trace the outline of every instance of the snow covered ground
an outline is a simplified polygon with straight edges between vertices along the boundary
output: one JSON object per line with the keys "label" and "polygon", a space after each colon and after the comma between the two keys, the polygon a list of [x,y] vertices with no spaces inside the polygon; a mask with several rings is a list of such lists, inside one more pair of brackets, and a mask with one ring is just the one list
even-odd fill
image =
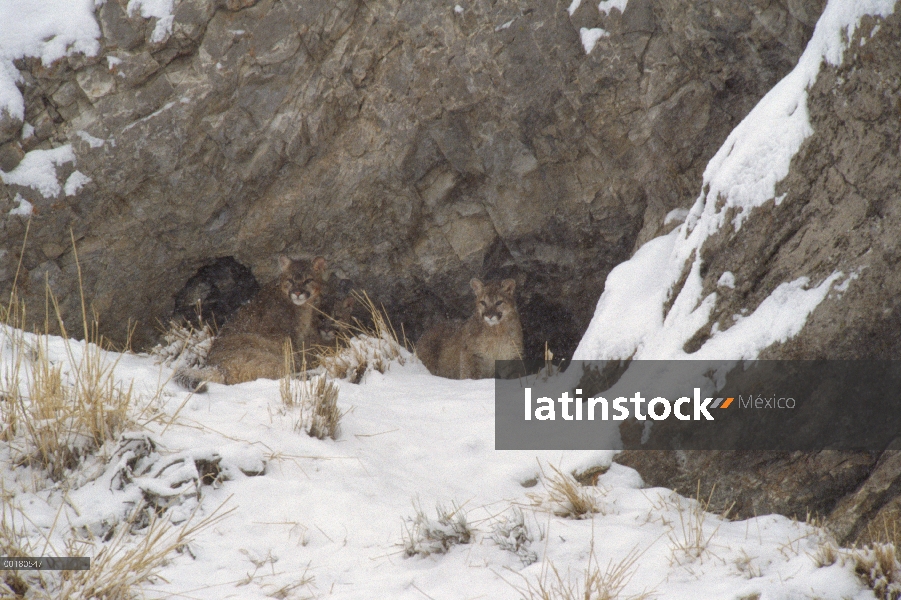
{"label": "snow covered ground", "polygon": [[[143,589],[147,598],[518,598],[557,581],[553,568],[568,585],[580,585],[587,570],[620,574],[620,590],[611,597],[714,598],[873,598],[856,576],[851,560],[822,565],[827,534],[813,526],[772,515],[734,522],[703,511],[701,504],[661,488],[644,489],[637,472],[613,463],[609,452],[502,452],[493,450],[493,381],[450,381],[432,376],[414,359],[393,363],[384,374],[370,370],[359,385],[340,380],[339,407],[346,412],[337,439],[318,440],[296,429],[298,410],[284,407],[278,381],[263,380],[235,386],[213,385],[206,395],[191,395],[168,382],[172,370],[149,356],[107,354],[118,382],[134,386],[136,425],[119,441],[109,441],[68,480],[54,485],[38,467],[10,467],[17,443],[0,445],[5,519],[47,555],[65,555],[65,538],[97,536],[87,555],[97,556],[107,531],[127,531],[127,519],[143,499],[170,494],[169,507],[162,518],[180,523],[233,509],[175,553]],[[580,472],[606,466],[595,487],[577,487],[594,510],[572,519],[572,503],[552,499],[549,489],[562,473]],[[417,534],[415,503],[429,519],[418,524],[453,534],[453,524],[437,525],[436,504],[465,517],[468,542],[444,547]],[[47,344],[49,361],[62,367],[64,381],[75,381],[84,345],[52,337]],[[221,481],[198,487],[196,466],[220,456]],[[7,341],[0,359],[7,382],[15,353]],[[136,545],[147,535],[139,530],[127,536],[126,546]],[[141,440],[152,440],[153,450],[139,448]],[[422,551],[410,557],[404,547]]]}

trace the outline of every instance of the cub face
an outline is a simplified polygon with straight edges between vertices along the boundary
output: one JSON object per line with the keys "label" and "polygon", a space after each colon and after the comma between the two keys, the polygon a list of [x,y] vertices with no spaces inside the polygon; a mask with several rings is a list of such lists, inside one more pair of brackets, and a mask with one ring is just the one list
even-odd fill
{"label": "cub face", "polygon": [[279,282],[281,290],[289,301],[296,306],[301,306],[312,299],[317,297],[321,294],[326,261],[321,257],[317,257],[313,261],[299,260],[293,260],[285,255],[279,256],[280,269]]}
{"label": "cub face", "polygon": [[330,342],[334,341],[341,330],[345,331],[350,327],[355,299],[353,296],[348,296],[340,301],[335,301],[332,307],[326,307],[323,312],[319,327],[319,331],[321,338],[325,341]]}
{"label": "cub face", "polygon": [[484,283],[477,279],[472,279],[470,283],[476,297],[476,314],[490,326],[498,325],[516,311],[514,294],[515,288],[515,279],[506,279],[500,282],[494,281]]}

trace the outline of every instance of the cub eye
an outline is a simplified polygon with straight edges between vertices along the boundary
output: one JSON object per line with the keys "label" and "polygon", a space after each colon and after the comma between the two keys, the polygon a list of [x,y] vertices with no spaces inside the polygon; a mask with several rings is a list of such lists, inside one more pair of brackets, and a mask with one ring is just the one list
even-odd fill
{"label": "cub eye", "polygon": [[313,281],[312,278],[307,278],[303,283],[304,286],[308,285]]}
{"label": "cub eye", "polygon": [[487,307],[487,305],[485,301],[480,301],[480,305],[484,307]]}
{"label": "cub eye", "polygon": [[503,303],[503,301],[497,301],[495,304],[496,307],[498,307],[502,305]]}

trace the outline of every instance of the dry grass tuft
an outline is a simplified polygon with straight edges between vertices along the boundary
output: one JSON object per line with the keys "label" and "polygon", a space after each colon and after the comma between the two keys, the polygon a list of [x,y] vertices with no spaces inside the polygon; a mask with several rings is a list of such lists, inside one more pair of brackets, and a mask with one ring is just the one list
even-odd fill
{"label": "dry grass tuft", "polygon": [[[279,382],[279,386],[280,396],[285,407],[290,409],[298,406],[302,406],[303,402],[302,387],[296,377],[296,373],[298,373],[295,355],[291,341],[289,339],[285,341],[283,350],[284,356],[284,367],[283,376]],[[302,361],[300,373],[305,377],[306,371],[306,364],[305,355],[302,354]]]}
{"label": "dry grass tuft", "polygon": [[551,475],[547,475],[542,467],[542,482],[546,491],[546,495],[534,494],[528,494],[535,507],[548,509],[556,516],[575,519],[587,518],[594,514],[603,512],[591,488],[581,486],[573,475],[563,472],[552,465],[548,465],[553,472]]}
{"label": "dry grass tuft", "polygon": [[[91,569],[87,571],[64,571],[58,597],[72,598],[76,597],[105,599],[134,598],[140,597],[137,592],[141,584],[151,580],[157,570],[168,562],[168,557],[174,552],[183,553],[196,534],[220,521],[229,514],[231,510],[218,514],[219,509],[196,523],[191,519],[180,527],[174,527],[166,519],[153,517],[146,528],[138,535],[133,535],[128,526],[121,526],[110,542],[104,545],[91,559]],[[96,544],[90,542],[77,542],[70,543],[69,553],[82,552]]]}
{"label": "dry grass tuft", "polygon": [[415,517],[407,520],[403,541],[404,555],[408,557],[417,556],[425,557],[434,554],[445,554],[453,545],[470,543],[473,533],[461,508],[454,504],[448,509],[439,503],[436,507],[437,519],[427,517],[419,504],[414,501]]}
{"label": "dry grass tuft", "polygon": [[651,593],[645,592],[625,597],[621,595],[634,574],[636,563],[643,553],[634,549],[617,564],[611,560],[602,571],[598,562],[592,542],[587,565],[582,573],[574,579],[568,573],[564,576],[552,563],[548,562],[542,572],[534,581],[524,577],[525,586],[513,586],[521,595],[524,600],[643,600],[651,597]]}
{"label": "dry grass tuft", "polygon": [[354,296],[360,304],[368,310],[372,325],[365,325],[355,318],[353,324],[339,328],[335,346],[322,349],[319,356],[320,364],[331,377],[338,379],[344,379],[354,383],[359,383],[367,372],[373,370],[383,373],[389,369],[392,362],[397,362],[403,366],[410,355],[405,346],[399,339],[383,307],[377,307],[365,292],[361,294],[355,292]]}
{"label": "dry grass tuft", "polygon": [[[10,499],[3,490],[3,496],[0,500],[0,555],[11,558],[26,557],[40,555],[40,551],[27,535],[20,511],[14,510]],[[36,584],[42,582],[43,571],[26,571],[0,570],[0,598],[14,598],[25,597],[26,592]]]}
{"label": "dry grass tuft", "polygon": [[[265,584],[261,586],[267,597],[277,600],[287,600],[298,597],[296,595],[300,589],[305,588],[314,587],[315,581],[315,576],[308,574],[309,566],[301,576],[291,583],[281,585]],[[305,593],[302,598],[306,600],[314,598],[316,596]]]}
{"label": "dry grass tuft", "polygon": [[[50,335],[27,336],[19,327],[25,321],[24,308],[6,309],[7,321],[3,329],[0,356],[4,371],[0,377],[0,396],[4,400],[0,414],[4,439],[9,442],[15,464],[42,467],[54,481],[59,481],[85,457],[98,449],[107,441],[115,440],[126,429],[134,424],[132,418],[133,396],[131,386],[125,387],[115,381],[114,370],[118,360],[110,361],[101,346],[104,340],[97,332],[97,320],[85,326],[86,341],[83,345],[73,342],[64,336],[65,360],[51,360]],[[65,331],[57,307],[57,316],[61,330]],[[63,361],[71,367],[63,371]]]}
{"label": "dry grass tuft", "polygon": [[872,541],[864,545],[847,548],[839,548],[831,536],[818,546],[812,558],[818,568],[831,566],[835,564],[850,565],[862,583],[872,591],[878,600],[901,600],[901,546],[899,546],[899,530],[896,522],[890,517],[884,516],[882,528],[872,523],[865,535]]}
{"label": "dry grass tuft", "polygon": [[889,543],[878,543],[858,548],[854,548],[846,552],[848,557],[852,560],[855,572],[864,584],[873,591],[875,596],[880,600],[901,600],[901,562],[898,551],[894,545]]}
{"label": "dry grass tuft", "polygon": [[[154,578],[156,572],[166,564],[173,552],[183,553],[191,541],[199,532],[218,523],[233,510],[221,512],[221,506],[205,518],[197,520],[192,517],[178,528],[164,518],[152,517],[147,526],[137,533],[133,532],[135,525],[142,523],[146,513],[143,508],[137,508],[127,522],[120,523],[116,532],[108,542],[89,539],[77,539],[72,532],[66,535],[65,550],[56,550],[51,547],[38,548],[30,542],[23,528],[17,529],[11,525],[14,515],[4,506],[3,517],[0,521],[0,550],[7,556],[42,555],[91,556],[90,570],[48,572],[0,571],[0,592],[10,591],[17,597],[26,597],[38,600],[67,599],[129,600],[141,597],[141,586]],[[41,534],[49,540],[51,532]]]}
{"label": "dry grass tuft", "polygon": [[711,541],[719,529],[719,523],[709,534],[705,532],[705,525],[710,514],[708,510],[710,506],[714,488],[706,500],[700,497],[700,480],[699,482],[695,498],[683,500],[674,494],[675,504],[679,514],[679,530],[674,527],[667,533],[672,545],[672,560],[677,564],[682,564],[686,561],[692,561],[701,557],[708,549]]}
{"label": "dry grass tuft", "polygon": [[328,380],[325,375],[307,377],[305,357],[301,366],[302,377],[298,379],[295,375],[297,371],[294,353],[290,341],[287,341],[285,347],[285,375],[280,381],[280,395],[286,408],[299,410],[299,416],[294,428],[298,431],[306,431],[310,436],[321,440],[326,438],[337,439],[340,431],[340,421],[344,414],[337,404],[339,389],[336,383]]}
{"label": "dry grass tuft", "polygon": [[21,319],[19,311],[11,307],[4,311],[4,321],[0,331],[0,428],[0,441],[12,442],[21,431],[21,387],[23,363],[31,356],[31,349],[26,340],[26,332],[16,328]]}
{"label": "dry grass tuft", "polygon": [[818,568],[831,566],[840,560],[841,554],[837,545],[830,540],[819,545],[812,557]]}
{"label": "dry grass tuft", "polygon": [[[0,309],[0,434],[15,465],[27,465],[41,469],[63,491],[86,474],[75,469],[83,466],[84,460],[108,442],[118,439],[145,414],[137,409],[132,386],[120,384],[113,375],[118,362],[103,349],[110,344],[100,335],[96,315],[89,319],[83,292],[81,298],[84,343],[69,340],[58,303],[48,287],[44,334],[25,333],[27,323],[25,307],[15,294],[15,282],[8,304]],[[7,556],[91,556],[90,571],[0,571],[0,597],[26,597],[40,600],[64,598],[78,599],[127,600],[141,596],[140,586],[151,580],[173,551],[183,552],[194,535],[228,515],[220,508],[198,522],[194,513],[178,528],[145,500],[135,507],[129,520],[113,523],[100,539],[83,537],[87,529],[59,531],[56,527],[65,520],[68,503],[61,504],[56,518],[50,527],[35,525],[24,511],[14,507],[14,496],[0,489],[0,554]],[[55,314],[62,341],[48,335],[51,314]],[[81,285],[81,272],[76,251],[75,260]]]}
{"label": "dry grass tuft", "polygon": [[305,396],[304,403],[310,408],[309,414],[305,420],[306,424],[301,423],[310,436],[321,440],[326,438],[337,439],[339,432],[340,421],[344,413],[338,408],[337,403],[339,388],[334,382],[329,381],[323,376],[318,376],[304,383]]}
{"label": "dry grass tuft", "polygon": [[878,519],[874,519],[869,523],[865,532],[857,540],[858,543],[875,543],[890,544],[894,545],[897,550],[901,551],[901,516],[901,506],[896,505],[880,511]]}
{"label": "dry grass tuft", "polygon": [[740,574],[741,573],[745,578],[750,579],[760,577],[762,574],[759,566],[754,564],[755,558],[750,556],[742,548],[740,556],[734,559],[733,563]]}

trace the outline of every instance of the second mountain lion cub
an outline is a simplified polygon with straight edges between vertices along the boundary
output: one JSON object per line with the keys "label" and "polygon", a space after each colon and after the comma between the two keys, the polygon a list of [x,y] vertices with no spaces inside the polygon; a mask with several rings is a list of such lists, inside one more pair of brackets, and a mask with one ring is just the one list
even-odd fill
{"label": "second mountain lion cub", "polygon": [[440,322],[426,331],[417,344],[417,355],[432,374],[453,379],[475,379],[490,378],[495,375],[495,360],[521,360],[523,350],[523,333],[514,298],[515,281],[511,279],[484,283],[477,279],[471,279],[470,284],[476,296],[475,313],[465,322]]}

